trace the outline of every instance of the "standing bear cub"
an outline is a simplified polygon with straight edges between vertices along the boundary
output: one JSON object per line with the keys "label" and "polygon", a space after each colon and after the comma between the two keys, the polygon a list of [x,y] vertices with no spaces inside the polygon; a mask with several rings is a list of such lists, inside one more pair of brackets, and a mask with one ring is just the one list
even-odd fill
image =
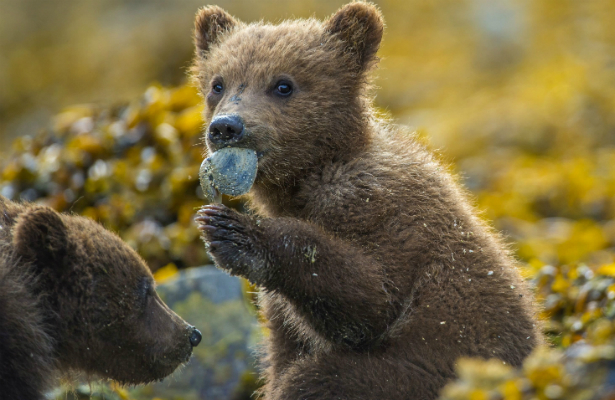
{"label": "standing bear cub", "polygon": [[542,339],[535,325],[532,301],[504,244],[479,218],[454,178],[410,135],[378,118],[371,105],[369,71],[375,66],[383,29],[382,17],[374,5],[359,2],[348,4],[323,23],[315,20],[285,21],[278,25],[242,23],[216,6],[202,8],[196,16],[194,76],[206,100],[205,117],[209,124],[206,140],[209,155],[227,146],[254,150],[258,157],[257,176],[248,195],[254,215],[243,215],[221,205],[203,206],[196,220],[216,265],[236,275],[243,276],[260,287],[260,303],[270,330],[263,358],[265,384],[262,393],[267,400],[348,399],[433,399],[454,374],[455,361],[462,356],[497,358],[516,367]]}
{"label": "standing bear cub", "polygon": [[200,332],[185,322],[165,305],[155,292],[153,277],[142,259],[118,237],[91,220],[82,217],[60,214],[48,207],[13,203],[0,195],[0,399],[44,399],[44,391],[49,390],[56,372],[81,371],[91,376],[114,379],[122,383],[136,384],[159,380],[170,374],[182,363],[187,361],[201,338]]}

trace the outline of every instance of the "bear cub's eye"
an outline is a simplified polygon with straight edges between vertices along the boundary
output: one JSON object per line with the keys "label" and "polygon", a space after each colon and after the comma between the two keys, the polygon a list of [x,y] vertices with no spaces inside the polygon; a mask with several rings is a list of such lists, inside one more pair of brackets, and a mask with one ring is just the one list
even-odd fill
{"label": "bear cub's eye", "polygon": [[221,94],[224,89],[222,84],[220,83],[214,83],[212,86],[212,92],[216,94]]}
{"label": "bear cub's eye", "polygon": [[280,96],[286,97],[293,93],[293,89],[292,85],[290,82],[282,80],[275,84],[275,93]]}

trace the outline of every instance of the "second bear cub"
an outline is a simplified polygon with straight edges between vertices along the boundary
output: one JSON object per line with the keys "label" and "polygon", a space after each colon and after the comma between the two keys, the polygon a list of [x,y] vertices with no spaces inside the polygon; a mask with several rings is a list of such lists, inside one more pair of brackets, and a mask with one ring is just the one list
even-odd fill
{"label": "second bear cub", "polygon": [[374,66],[383,31],[382,16],[373,5],[359,2],[348,4],[323,23],[315,20],[285,21],[278,25],[241,23],[218,7],[205,7],[196,16],[194,75],[206,99],[205,117],[210,123],[206,139],[209,154],[227,146],[246,147],[258,153],[258,172],[250,195],[254,216],[242,215],[221,205],[204,206],[197,219],[210,252],[219,267],[249,279],[261,288],[260,302],[270,329],[263,363],[266,382],[262,393],[267,400],[332,399],[434,399],[444,384],[453,377],[456,359],[463,356],[497,358],[516,367],[540,341],[529,294],[501,240],[481,221],[454,179],[414,138],[376,117],[369,94],[369,72]]}
{"label": "second bear cub", "polygon": [[113,379],[123,383],[136,384],[161,380],[190,358],[194,346],[198,345],[202,335],[167,307],[157,295],[152,275],[142,258],[117,236],[93,221],[79,216],[61,214],[49,208],[31,204],[19,204],[0,197],[0,399],[43,399],[45,391],[50,389],[56,372],[81,371],[90,376]]}

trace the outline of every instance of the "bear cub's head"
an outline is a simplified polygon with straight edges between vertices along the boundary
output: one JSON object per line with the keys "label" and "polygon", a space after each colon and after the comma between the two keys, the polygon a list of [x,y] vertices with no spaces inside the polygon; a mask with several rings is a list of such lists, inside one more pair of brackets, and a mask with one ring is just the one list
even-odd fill
{"label": "bear cub's head", "polygon": [[217,6],[203,7],[197,14],[195,24],[195,38],[196,54],[192,71],[196,82],[206,100],[204,116],[207,122],[206,141],[208,152],[212,153],[224,147],[240,147],[255,150],[259,159],[255,186],[269,186],[288,187],[309,169],[320,166],[325,162],[349,156],[351,151],[361,151],[369,140],[366,132],[372,113],[367,89],[369,85],[368,72],[377,62],[376,54],[382,37],[384,24],[379,10],[369,3],[355,2],[345,6],[323,23],[314,19],[285,21],[276,26],[261,23],[244,24]]}
{"label": "bear cub's head", "polygon": [[160,380],[190,358],[193,348],[201,339],[200,333],[168,308],[156,293],[152,274],[140,256],[117,236],[93,221],[79,216],[60,214],[50,208],[31,205],[16,205],[0,198],[0,211],[4,207],[4,216],[12,226],[11,248],[16,264],[29,268],[35,277],[34,293],[40,296],[40,303],[60,370],[81,371],[99,377],[110,378],[123,383],[136,384]]}

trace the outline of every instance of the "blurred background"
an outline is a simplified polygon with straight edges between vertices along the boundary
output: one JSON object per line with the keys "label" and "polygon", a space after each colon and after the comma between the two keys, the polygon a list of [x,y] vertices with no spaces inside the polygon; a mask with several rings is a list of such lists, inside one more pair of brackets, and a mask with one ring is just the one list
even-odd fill
{"label": "blurred background", "polygon": [[[387,24],[376,75],[376,105],[384,115],[419,132],[419,136],[465,183],[484,217],[508,237],[526,276],[536,288],[547,333],[557,349],[547,356],[539,355],[528,371],[515,375],[507,369],[498,372],[498,384],[487,389],[471,377],[484,366],[465,364],[465,383],[448,395],[464,399],[478,387],[489,396],[515,387],[522,397],[530,389],[541,398],[563,398],[579,383],[570,377],[583,372],[557,361],[574,344],[586,350],[577,353],[591,362],[614,358],[615,312],[615,2],[611,0],[377,0]],[[196,178],[202,158],[200,100],[185,78],[192,54],[192,23],[201,1],[90,0],[86,1],[0,0],[0,193],[12,199],[36,201],[91,217],[116,231],[145,257],[161,282],[176,275],[177,271],[209,262],[192,222],[195,208],[205,203]],[[277,21],[302,17],[326,18],[345,2],[341,1],[307,0],[270,1],[225,0],[216,3],[243,21]],[[225,203],[241,208],[241,202],[225,197]]]}

